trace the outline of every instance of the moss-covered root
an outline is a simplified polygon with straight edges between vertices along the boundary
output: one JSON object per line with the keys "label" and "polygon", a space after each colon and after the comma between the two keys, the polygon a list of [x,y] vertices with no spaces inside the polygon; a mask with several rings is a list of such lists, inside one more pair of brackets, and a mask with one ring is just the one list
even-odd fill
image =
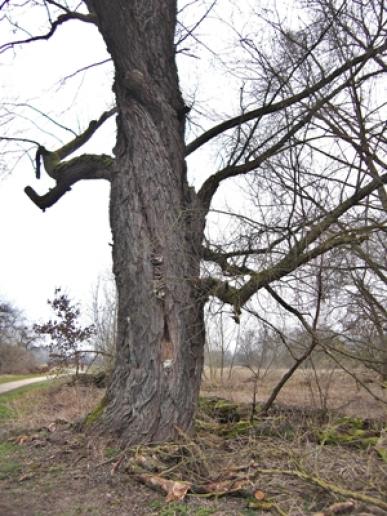
{"label": "moss-covered root", "polygon": [[380,436],[375,445],[375,449],[381,459],[386,463],[387,463],[387,429],[383,429],[380,434]]}
{"label": "moss-covered root", "polygon": [[201,397],[199,400],[199,410],[211,418],[223,424],[225,423],[238,422],[241,418],[239,410],[240,408],[237,404],[221,398],[215,397]]}
{"label": "moss-covered root", "polygon": [[106,406],[106,397],[104,396],[94,409],[87,415],[83,422],[83,426],[87,428],[92,426],[93,425],[99,420],[103,413]]}
{"label": "moss-covered root", "polygon": [[336,421],[335,424],[328,425],[324,428],[318,431],[317,436],[320,443],[325,444],[350,445],[362,448],[367,448],[371,446],[376,446],[380,438],[380,429],[370,428],[366,421],[360,418],[343,417]]}

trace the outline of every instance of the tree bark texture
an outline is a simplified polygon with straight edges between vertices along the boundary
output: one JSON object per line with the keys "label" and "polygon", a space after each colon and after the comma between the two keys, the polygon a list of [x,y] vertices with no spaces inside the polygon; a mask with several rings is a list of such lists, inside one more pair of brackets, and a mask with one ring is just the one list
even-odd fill
{"label": "tree bark texture", "polygon": [[94,0],[93,5],[98,24],[114,63],[116,73],[114,87],[117,104],[117,143],[115,148],[116,162],[111,183],[110,219],[113,236],[113,261],[118,293],[118,321],[117,358],[100,425],[105,430],[114,432],[128,444],[161,441],[175,437],[179,429],[191,430],[199,390],[203,361],[204,334],[203,303],[194,287],[195,281],[199,276],[200,252],[203,224],[194,208],[195,194],[188,188],[184,155],[184,104],[180,93],[175,61],[174,38],[176,18],[176,2],[171,0],[113,0]]}

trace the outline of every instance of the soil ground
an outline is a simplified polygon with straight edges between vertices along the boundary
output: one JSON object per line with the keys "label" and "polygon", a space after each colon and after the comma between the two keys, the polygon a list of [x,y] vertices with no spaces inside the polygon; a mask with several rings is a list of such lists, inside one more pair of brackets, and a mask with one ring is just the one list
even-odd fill
{"label": "soil ground", "polygon": [[[354,514],[387,514],[387,465],[378,451],[384,446],[382,409],[375,411],[376,418],[342,418],[339,414],[303,407],[277,405],[266,418],[258,418],[250,425],[249,418],[250,404],[238,405],[228,404],[215,398],[202,398],[194,438],[183,435],[176,443],[122,450],[115,440],[78,432],[72,423],[89,412],[103,395],[103,390],[92,386],[69,385],[63,380],[40,391],[36,388],[20,396],[9,399],[9,410],[0,425],[4,429],[0,435],[0,512],[1,516],[78,515],[191,515],[314,514],[337,514],[344,511]],[[225,387],[212,383],[204,394],[221,394]],[[179,500],[179,490],[190,482],[190,489],[184,499]],[[166,493],[159,489],[167,480],[171,502],[166,502]],[[239,391],[248,396],[249,381]],[[148,484],[158,485],[159,490],[151,489]]]}

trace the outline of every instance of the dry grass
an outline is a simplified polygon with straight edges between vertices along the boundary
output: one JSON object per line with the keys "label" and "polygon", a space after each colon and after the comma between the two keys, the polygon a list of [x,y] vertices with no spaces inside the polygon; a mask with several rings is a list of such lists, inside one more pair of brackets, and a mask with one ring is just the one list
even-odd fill
{"label": "dry grass", "polygon": [[[183,434],[181,441],[176,444],[138,447],[128,451],[127,470],[136,478],[140,478],[148,485],[154,483],[148,479],[157,474],[156,480],[161,478],[190,484],[192,493],[189,497],[190,514],[195,514],[198,508],[216,509],[221,514],[246,514],[242,509],[247,505],[256,511],[265,510],[252,496],[258,490],[263,493],[270,514],[304,515],[324,510],[336,502],[353,499],[352,513],[385,514],[387,504],[385,500],[386,467],[372,448],[362,449],[346,446],[323,446],[315,438],[321,425],[330,424],[316,415],[306,415],[299,411],[278,412],[271,417],[257,420],[253,425],[245,426],[246,421],[223,424],[212,418],[205,401],[198,416],[198,431],[193,440]],[[225,498],[219,498],[236,484],[243,485],[237,498],[227,494]],[[215,494],[218,498],[218,506],[212,501]],[[138,475],[139,468],[143,468],[143,473]]]}
{"label": "dry grass", "polygon": [[7,426],[16,427],[22,424],[24,429],[46,426],[55,421],[63,421],[70,422],[78,419],[84,416],[94,408],[101,398],[103,394],[102,390],[92,386],[67,385],[65,380],[53,386],[44,390],[35,390],[27,393],[23,396],[9,402],[12,418],[8,420]]}
{"label": "dry grass", "polygon": [[[353,513],[386,514],[375,502],[385,504],[386,465],[378,455],[374,446],[321,445],[316,437],[323,425],[331,424],[330,417],[296,410],[275,409],[269,417],[257,419],[253,425],[246,421],[223,423],[213,415],[208,399],[201,401],[195,437],[182,436],[174,443],[121,450],[115,439],[75,432],[65,421],[72,422],[91,410],[103,394],[103,390],[90,386],[68,385],[63,381],[42,391],[34,391],[12,401],[17,417],[12,420],[14,438],[6,442],[5,457],[6,467],[0,480],[0,514],[31,514],[54,515],[91,513],[97,516],[129,514],[144,515],[235,515],[264,514],[262,507],[255,505],[253,494],[258,490],[263,492],[270,507],[266,514],[306,515],[325,510],[337,502],[346,502],[354,492]],[[156,476],[179,482],[184,481],[196,486],[199,490],[192,489],[183,502],[165,503],[165,495],[139,484],[138,465],[143,465],[147,457],[155,469],[142,472],[148,477]],[[247,370],[236,369],[229,382],[222,387],[227,397],[249,396],[251,387]],[[237,496],[227,494],[200,494],[201,487],[211,484],[223,488],[229,481],[244,482],[246,489]],[[219,385],[207,384],[203,387],[210,387],[219,395]],[[301,377],[293,380],[299,388],[304,388]],[[238,407],[242,418],[248,407]],[[358,498],[370,497],[371,503]],[[49,432],[46,427],[56,421]]]}
{"label": "dry grass", "polygon": [[[320,370],[316,373],[312,370],[305,370],[299,369],[285,385],[277,398],[277,402],[289,406],[333,410],[345,415],[367,418],[386,418],[387,408],[387,390],[377,383],[369,383],[370,373],[365,374],[360,372],[359,376],[365,380],[365,385],[379,400],[374,397],[348,374],[341,370]],[[252,402],[253,384],[252,372],[245,368],[237,366],[232,369],[231,375],[226,368],[221,382],[220,370],[210,370],[205,368],[202,386],[202,393],[207,396],[219,396],[240,403],[248,403]],[[263,402],[267,400],[274,387],[285,373],[287,369],[273,369],[268,372],[263,379],[258,381],[258,401]]]}

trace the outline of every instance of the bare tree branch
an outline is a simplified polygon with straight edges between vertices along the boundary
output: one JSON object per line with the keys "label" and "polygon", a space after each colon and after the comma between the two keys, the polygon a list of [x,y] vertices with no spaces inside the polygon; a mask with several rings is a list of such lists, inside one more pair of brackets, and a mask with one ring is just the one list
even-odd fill
{"label": "bare tree branch", "polygon": [[94,120],[90,122],[88,127],[84,132],[77,136],[69,142],[58,149],[54,151],[48,151],[44,146],[39,146],[36,157],[36,176],[38,180],[40,177],[40,159],[42,156],[45,169],[47,173],[51,178],[56,179],[57,177],[56,171],[58,166],[61,161],[84,145],[94,134],[110,117],[116,113],[116,107],[102,113],[102,114],[98,120]]}
{"label": "bare tree branch", "polygon": [[58,201],[67,191],[71,190],[71,186],[80,180],[91,179],[103,179],[110,180],[114,162],[113,157],[106,155],[85,155],[81,156],[60,164],[55,168],[56,186],[44,195],[38,195],[32,187],[27,186],[24,191],[34,204],[44,211]]}
{"label": "bare tree branch", "polygon": [[245,174],[256,169],[267,160],[283,149],[286,144],[304,127],[305,127],[325,104],[339,93],[349,84],[350,80],[346,80],[326,96],[316,102],[313,106],[309,107],[299,121],[292,125],[280,139],[255,159],[246,161],[244,164],[228,166],[220,170],[208,178],[201,187],[198,193],[198,197],[205,212],[209,209],[211,201],[221,182],[232,177]]}
{"label": "bare tree branch", "polygon": [[112,62],[112,58],[108,58],[85,66],[80,68],[68,75],[62,78],[59,83],[63,85],[65,82],[75,77],[79,74],[83,72],[87,71],[91,69],[96,68],[105,64],[108,63]]}
{"label": "bare tree branch", "polygon": [[38,195],[32,187],[28,186],[25,188],[25,192],[30,199],[43,211],[57,202],[66,192],[70,190],[72,185],[81,180],[88,179],[103,179],[110,180],[114,161],[113,157],[106,155],[90,155],[86,154],[72,159],[68,161],[62,161],[85,144],[101,126],[106,121],[116,112],[116,108],[112,108],[101,115],[99,119],[91,122],[85,131],[66,144],[54,151],[49,151],[39,144],[36,156],[36,178],[40,179],[40,160],[43,159],[44,167],[47,174],[56,181],[56,186],[44,195]]}
{"label": "bare tree branch", "polygon": [[365,234],[358,236],[355,231],[331,236],[309,251],[307,248],[319,239],[323,233],[345,213],[383,184],[387,183],[387,173],[377,179],[372,181],[355,193],[326,215],[322,221],[312,226],[305,236],[298,241],[278,263],[265,270],[251,273],[250,279],[240,288],[233,287],[228,283],[215,278],[203,278],[200,283],[200,288],[209,294],[214,295],[224,302],[233,305],[238,310],[259,290],[287,275],[302,265],[327,252],[337,247],[354,243],[358,244],[369,238]]}
{"label": "bare tree branch", "polygon": [[59,15],[57,19],[51,23],[50,30],[45,34],[36,36],[32,36],[28,38],[12,41],[4,44],[0,46],[0,54],[8,50],[17,46],[38,41],[49,40],[54,34],[59,26],[70,20],[76,20],[88,23],[96,24],[96,20],[95,16],[91,14],[86,14],[75,12],[69,12]]}
{"label": "bare tree branch", "polygon": [[186,155],[189,155],[203,145],[224,132],[256,118],[280,111],[295,104],[300,101],[309,97],[316,93],[342,75],[353,67],[365,62],[386,50],[387,46],[387,42],[376,48],[371,48],[366,52],[347,62],[325,77],[313,85],[290,97],[281,101],[267,104],[261,107],[225,121],[208,130],[195,140],[187,145],[186,150]]}

